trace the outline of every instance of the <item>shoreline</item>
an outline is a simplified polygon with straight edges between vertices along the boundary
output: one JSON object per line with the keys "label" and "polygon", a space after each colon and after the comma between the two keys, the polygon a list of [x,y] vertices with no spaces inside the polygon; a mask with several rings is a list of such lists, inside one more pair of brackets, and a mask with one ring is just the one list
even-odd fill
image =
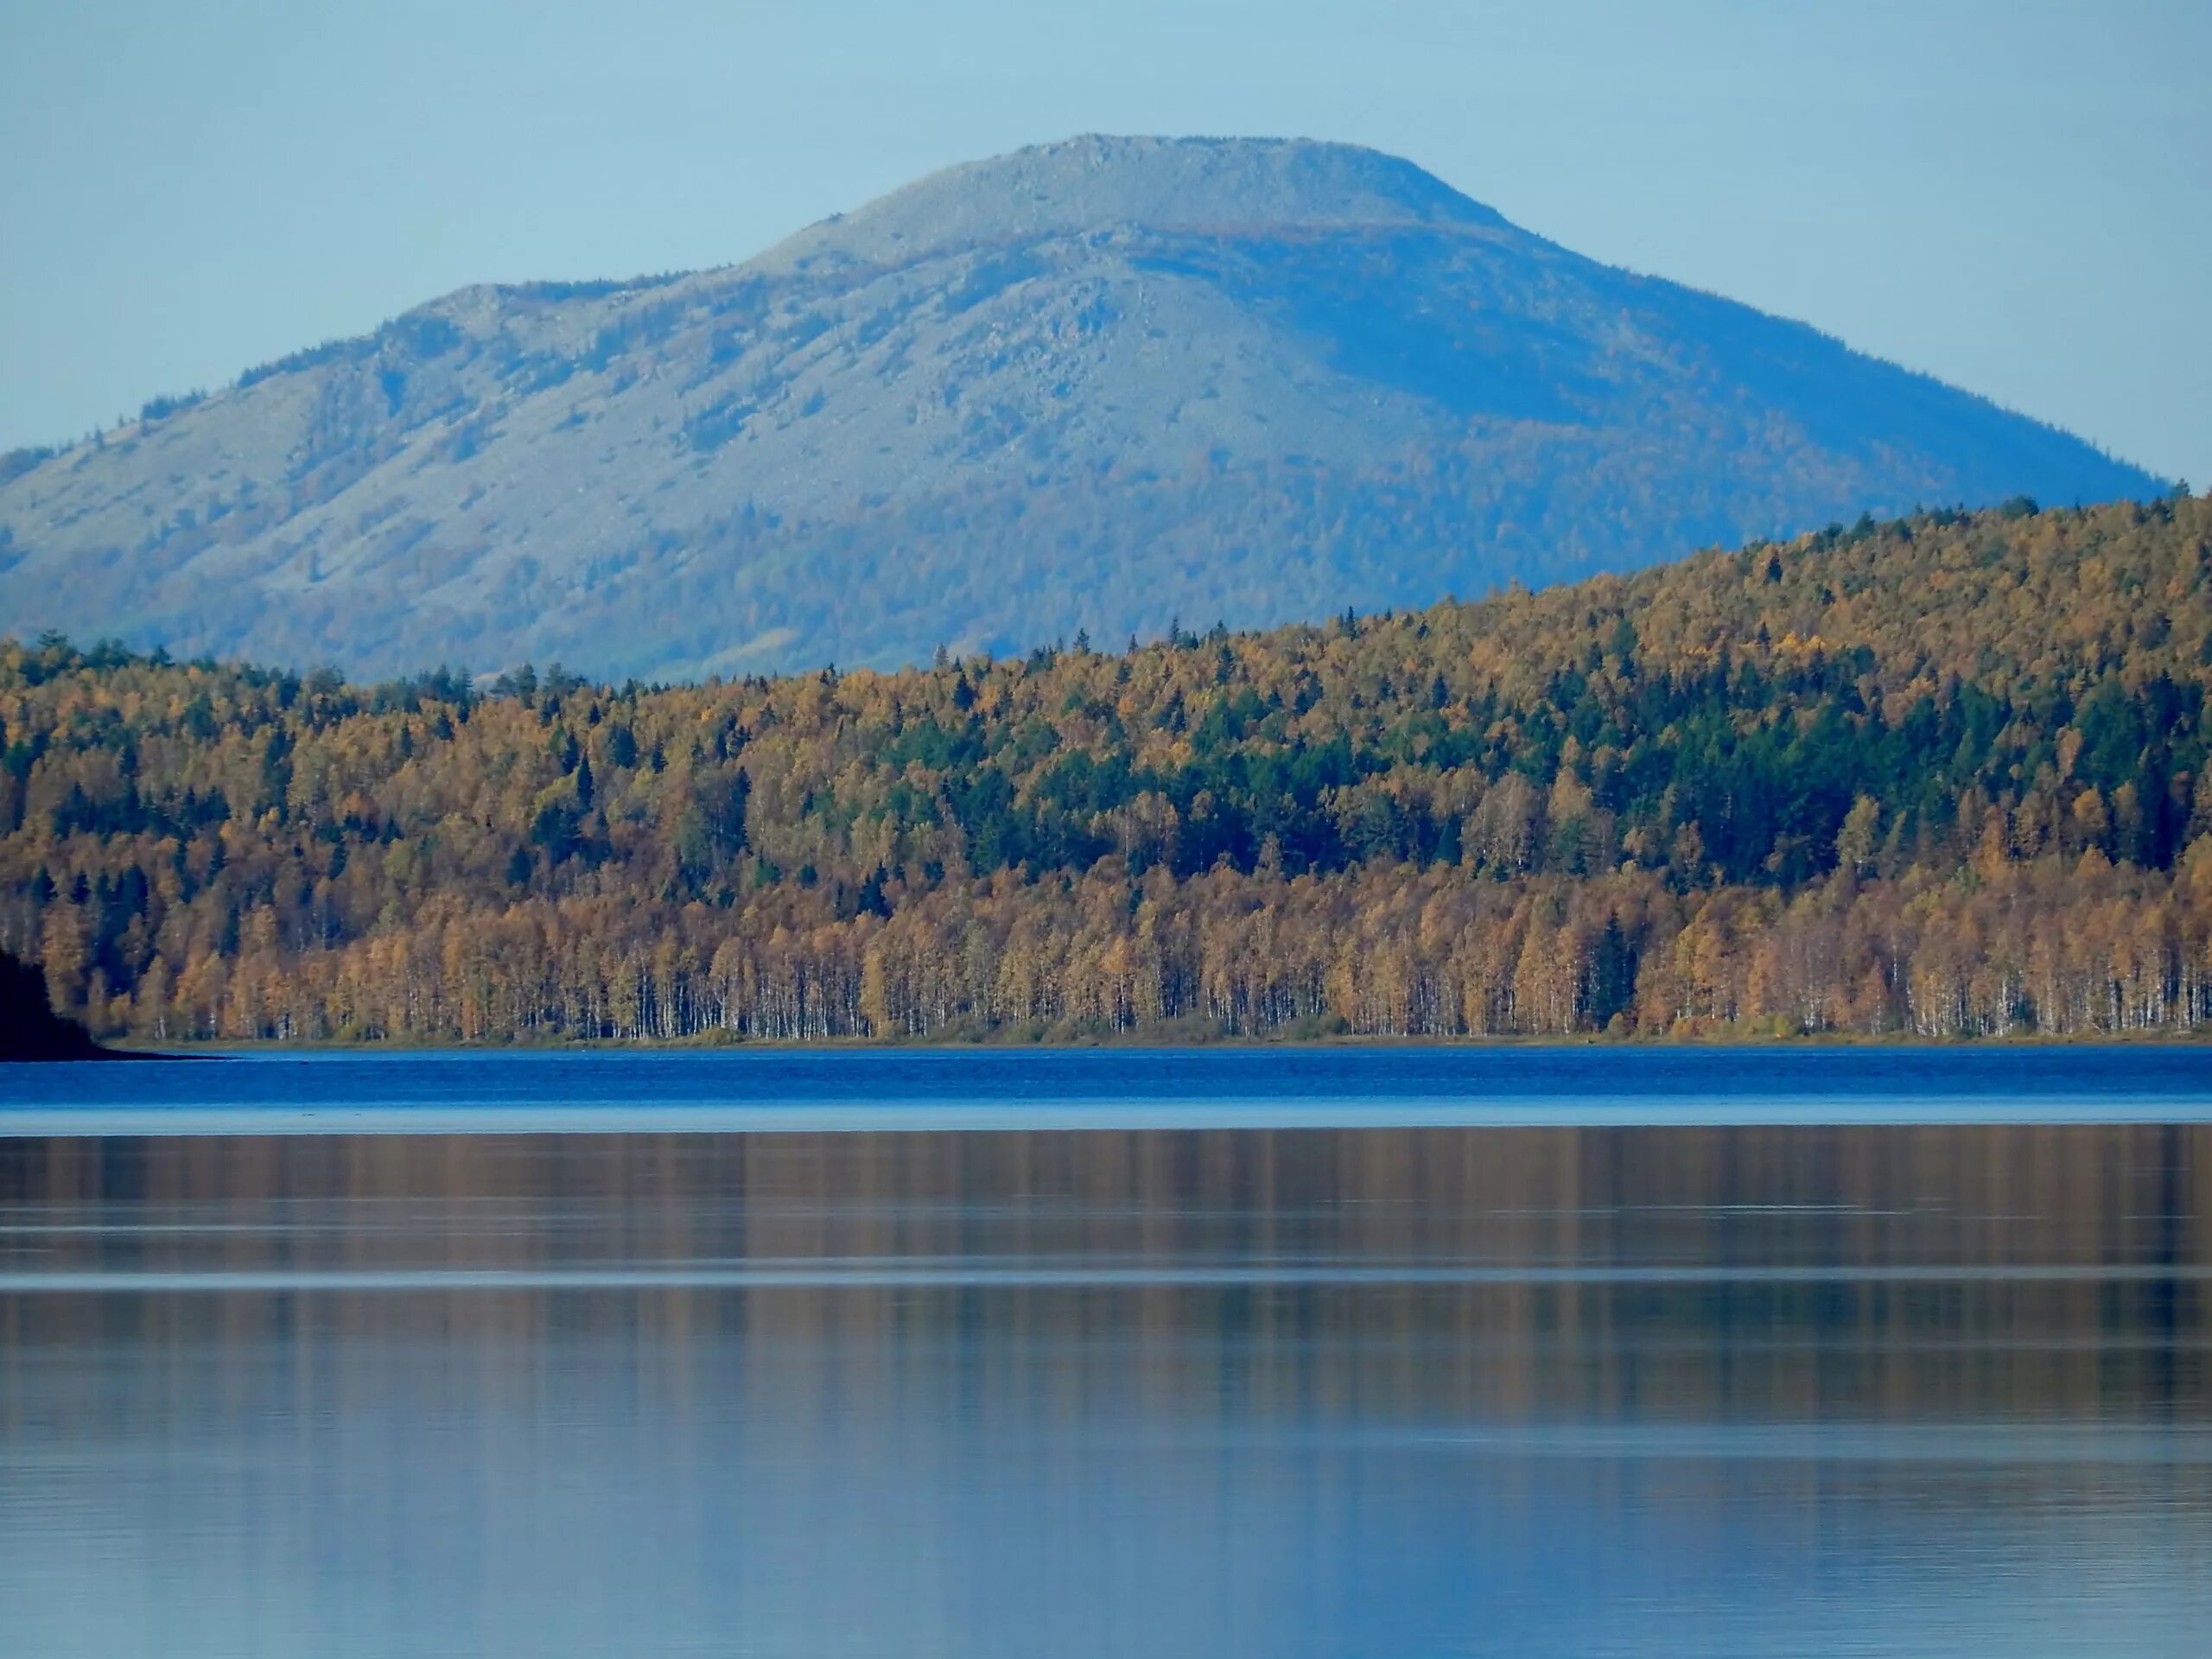
{"label": "shoreline", "polygon": [[763,1052],[784,1053],[899,1052],[944,1053],[1256,1051],[1535,1050],[1643,1052],[1733,1049],[1749,1052],[1828,1049],[1944,1051],[2157,1047],[2212,1049],[2212,1027],[2200,1031],[2050,1033],[2027,1033],[1956,1037],[1847,1033],[1751,1034],[1734,1033],[1614,1037],[1604,1033],[1478,1036],[1344,1034],[1311,1037],[1226,1035],[1195,1039],[1184,1033],[1146,1033],[1032,1039],[1001,1034],[985,1038],[878,1037],[766,1038],[698,1034],[672,1038],[582,1038],[463,1039],[439,1042],[355,1039],[304,1041],[250,1039],[169,1042],[160,1047],[143,1046],[131,1039],[111,1039],[86,1060],[218,1059],[230,1056],[360,1055],[668,1053]]}

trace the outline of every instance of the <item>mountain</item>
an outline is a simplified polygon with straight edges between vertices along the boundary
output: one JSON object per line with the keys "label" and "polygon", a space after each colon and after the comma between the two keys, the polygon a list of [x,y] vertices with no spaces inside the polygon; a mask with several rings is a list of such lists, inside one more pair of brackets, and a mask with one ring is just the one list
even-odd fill
{"label": "mountain", "polygon": [[886,665],[1090,634],[1103,642],[1184,623],[1257,626],[1640,566],[1682,550],[1943,502],[2091,501],[2158,493],[2158,481],[2054,429],[1727,301],[1591,262],[1516,227],[1408,162],[1359,148],[1302,142],[1084,137],[940,173],[729,269],[626,283],[468,288],[380,327],[251,371],[214,397],[150,404],[142,421],[56,454],[19,453],[0,466],[0,626],[379,672],[560,660],[595,673],[675,677],[836,664]]}
{"label": "mountain", "polygon": [[0,642],[0,948],[38,960],[63,1012],[147,1039],[912,1034],[1353,1031],[1440,1035],[1603,1029],[1970,1033],[2205,1028],[2212,1000],[2212,498],[2046,512],[1936,512],[1475,603],[1242,635],[1185,633],[1127,653],[1067,650],[889,673],[819,671],[658,690],[513,675],[491,696],[448,676],[380,684]]}

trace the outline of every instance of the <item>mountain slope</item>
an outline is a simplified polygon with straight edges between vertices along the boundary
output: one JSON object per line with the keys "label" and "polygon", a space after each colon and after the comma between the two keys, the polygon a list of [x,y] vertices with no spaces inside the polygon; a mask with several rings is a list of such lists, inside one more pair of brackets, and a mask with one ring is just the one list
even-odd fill
{"label": "mountain slope", "polygon": [[2158,481],[2054,430],[1728,302],[1593,264],[1515,227],[1408,163],[1360,149],[1306,143],[1084,138],[947,171],[726,270],[632,283],[467,289],[349,340],[247,373],[233,389],[63,453],[0,467],[0,624],[378,671],[558,658],[596,672],[656,675],[922,660],[935,647],[1007,649],[1087,630],[1103,640],[1218,617],[1242,626],[1552,580],[1922,503],[2154,494]]}

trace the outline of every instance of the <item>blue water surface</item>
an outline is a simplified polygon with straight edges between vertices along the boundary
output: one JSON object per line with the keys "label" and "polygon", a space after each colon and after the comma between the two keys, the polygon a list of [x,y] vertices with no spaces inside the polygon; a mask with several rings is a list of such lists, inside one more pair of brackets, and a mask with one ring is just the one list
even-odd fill
{"label": "blue water surface", "polygon": [[764,1656],[767,1659],[1366,1659],[1817,1656],[2202,1656],[2212,1612],[2212,1067],[2196,1048],[1462,1048],[258,1053],[231,1059],[0,1068],[0,1654],[60,1659],[385,1659],[388,1656]]}
{"label": "blue water surface", "polygon": [[176,1060],[0,1068],[0,1134],[429,1130],[531,1127],[547,1130],[1055,1127],[1293,1127],[1605,1122],[2173,1122],[2212,1118],[2212,1046],[2027,1046],[1668,1047],[1573,1046],[1123,1049],[896,1049],[275,1051]]}

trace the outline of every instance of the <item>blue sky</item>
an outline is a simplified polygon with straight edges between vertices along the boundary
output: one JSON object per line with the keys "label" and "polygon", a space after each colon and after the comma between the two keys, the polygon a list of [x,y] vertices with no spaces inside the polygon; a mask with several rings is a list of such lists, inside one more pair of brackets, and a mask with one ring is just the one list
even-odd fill
{"label": "blue sky", "polygon": [[2155,470],[2212,485],[2212,3],[2205,0],[1548,0],[1541,5],[1300,0],[938,0],[757,4],[648,0],[615,5],[273,0],[0,0],[0,448],[75,436],[160,393],[224,383],[247,365],[347,333],[469,281],[624,275],[726,263],[937,166],[1083,130],[1296,135],[1363,142],[1408,156],[1508,216],[1582,252],[1746,300],[2067,427]]}

